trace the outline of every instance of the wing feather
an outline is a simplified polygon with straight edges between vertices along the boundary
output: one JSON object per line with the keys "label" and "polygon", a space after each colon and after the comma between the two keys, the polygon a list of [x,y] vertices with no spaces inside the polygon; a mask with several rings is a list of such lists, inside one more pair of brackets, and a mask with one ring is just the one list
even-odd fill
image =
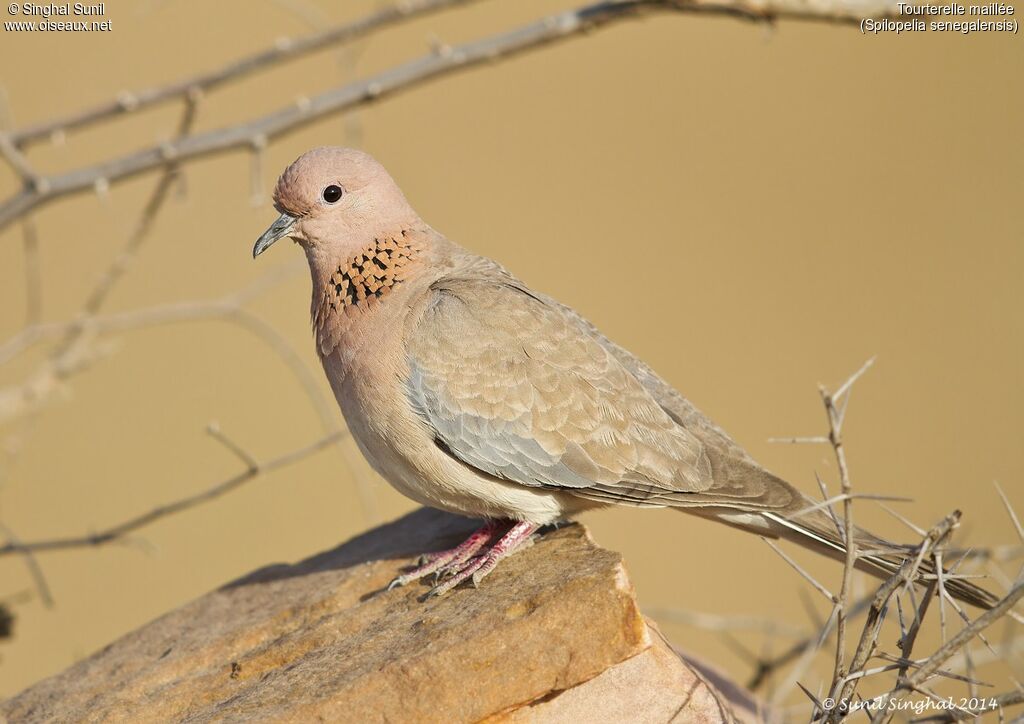
{"label": "wing feather", "polygon": [[643,500],[663,499],[666,495],[707,490],[712,484],[711,465],[702,442],[672,418],[628,369],[564,308],[546,301],[505,277],[444,278],[431,287],[431,297],[408,339],[407,395],[414,409],[432,429],[438,442],[461,462],[498,477],[525,485],[586,491],[592,487],[604,497]]}

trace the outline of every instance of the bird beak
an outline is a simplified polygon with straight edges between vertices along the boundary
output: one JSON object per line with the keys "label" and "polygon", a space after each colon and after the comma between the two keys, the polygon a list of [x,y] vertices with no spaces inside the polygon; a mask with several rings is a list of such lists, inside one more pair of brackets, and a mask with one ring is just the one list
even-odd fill
{"label": "bird beak", "polygon": [[281,238],[288,235],[292,229],[296,221],[295,217],[283,212],[258,239],[253,249],[253,258],[257,257],[274,243]]}

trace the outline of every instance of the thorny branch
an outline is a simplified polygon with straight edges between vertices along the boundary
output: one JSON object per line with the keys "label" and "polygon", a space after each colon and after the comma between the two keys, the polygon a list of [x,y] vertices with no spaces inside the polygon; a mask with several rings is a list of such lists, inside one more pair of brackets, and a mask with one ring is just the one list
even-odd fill
{"label": "thorny branch", "polygon": [[991,608],[958,632],[918,667],[912,675],[901,678],[892,691],[882,697],[878,713],[872,717],[872,723],[885,721],[886,705],[889,701],[914,691],[921,691],[924,684],[938,671],[940,666],[968,644],[975,636],[979,636],[985,629],[1011,611],[1014,606],[1024,595],[1024,582],[1017,585],[1002,599]]}
{"label": "thorny branch", "polygon": [[[858,645],[851,661],[849,676],[841,671],[834,674],[832,692],[833,698],[840,701],[851,701],[868,661],[875,652],[884,617],[891,598],[895,593],[913,582],[917,577],[919,558],[908,557],[898,571],[883,583],[876,592],[871,603]],[[959,521],[960,515],[958,511],[939,522],[927,535],[919,549],[926,554],[947,539]],[[904,636],[902,660],[908,663],[911,650],[930,596],[926,596],[918,613],[911,631]],[[905,668],[909,665],[905,663],[901,666]]]}
{"label": "thorny branch", "polygon": [[873,364],[875,358],[871,358],[834,393],[827,391],[824,387],[820,387],[820,393],[827,415],[829,427],[828,439],[832,447],[839,471],[841,493],[843,497],[842,533],[845,549],[844,569],[839,596],[836,602],[836,651],[833,681],[841,680],[845,676],[846,628],[850,591],[857,554],[857,543],[854,535],[851,481],[842,438],[842,428],[851,390],[854,384]]}
{"label": "thorny branch", "polygon": [[[1024,701],[1020,688],[995,697],[978,697],[978,684],[974,672],[978,658],[967,646],[977,636],[987,648],[989,661],[1012,655],[1017,648],[1018,638],[997,650],[982,637],[982,630],[1004,616],[1017,621],[1021,620],[1012,608],[1023,595],[1020,582],[990,610],[973,622],[947,591],[944,584],[962,564],[1013,560],[1022,556],[1021,546],[1002,546],[988,549],[946,550],[949,540],[960,519],[957,510],[926,532],[890,509],[885,508],[922,537],[921,543],[908,555],[898,570],[881,584],[874,593],[852,605],[847,602],[858,554],[869,551],[849,553],[853,545],[848,546],[840,592],[833,594],[779,549],[775,550],[833,604],[829,618],[816,630],[796,642],[775,658],[755,658],[756,671],[749,685],[752,690],[765,684],[781,668],[796,662],[783,687],[771,699],[775,703],[795,685],[812,701],[814,717],[836,722],[849,716],[859,682],[887,672],[896,672],[896,683],[890,692],[868,701],[867,713],[877,722],[892,718],[887,705],[914,691],[946,704],[927,684],[936,676],[966,682],[971,698],[988,703],[974,709],[953,708],[929,720],[956,721]],[[841,495],[830,497],[823,481],[819,478],[823,501],[808,508],[829,510],[841,536],[852,543],[855,532],[849,512],[853,500],[864,496],[853,494],[841,433],[851,387],[873,362],[872,358],[834,393],[820,389],[829,424],[829,435],[774,439],[780,442],[831,445],[839,470]],[[944,645],[929,657],[915,659],[912,653],[933,596],[939,596],[940,606],[948,601],[967,625],[958,633],[947,640],[945,615],[940,616]],[[820,698],[798,682],[813,657],[835,630],[836,648],[832,679],[825,698]],[[894,599],[899,612],[900,656],[894,656],[879,649],[881,630]],[[867,615],[856,647],[847,667],[843,627],[866,609]],[[996,486],[1013,524],[1024,542],[1024,530],[1006,495]],[[911,598],[913,619],[907,623],[904,618],[900,595]],[[918,580],[926,585],[919,600],[913,584]],[[842,519],[832,508],[841,501],[844,507]],[[950,571],[943,568],[943,559],[956,562]],[[887,662],[873,667],[867,666],[874,657]],[[919,570],[927,560],[929,573]],[[966,669],[967,675],[956,674],[957,669]],[[955,660],[955,666],[940,667]]]}

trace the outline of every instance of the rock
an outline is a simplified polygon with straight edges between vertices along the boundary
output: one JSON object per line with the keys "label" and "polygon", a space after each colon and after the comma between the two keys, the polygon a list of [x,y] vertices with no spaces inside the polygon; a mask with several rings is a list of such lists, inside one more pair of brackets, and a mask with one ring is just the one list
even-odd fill
{"label": "rock", "polygon": [[[757,700],[702,664],[678,654],[649,620],[648,627],[652,634],[652,646],[641,653],[605,670],[595,678],[487,721],[532,724],[560,724],[564,722],[756,722],[770,719]],[[723,685],[721,691],[735,692],[735,698],[724,697],[716,685]]]}
{"label": "rock", "polygon": [[[446,596],[420,603],[423,585],[381,592],[400,569],[422,552],[450,547],[473,527],[474,522],[424,508],[296,565],[278,565],[259,570],[140,628],[79,663],[0,704],[0,718],[13,722],[60,721],[414,721],[419,722],[692,721],[733,721],[733,707],[703,673],[680,658],[641,615],[619,556],[596,546],[581,525],[570,525],[544,535],[537,544],[503,562],[478,590],[459,588]],[[736,707],[743,719],[753,718],[744,706]]]}

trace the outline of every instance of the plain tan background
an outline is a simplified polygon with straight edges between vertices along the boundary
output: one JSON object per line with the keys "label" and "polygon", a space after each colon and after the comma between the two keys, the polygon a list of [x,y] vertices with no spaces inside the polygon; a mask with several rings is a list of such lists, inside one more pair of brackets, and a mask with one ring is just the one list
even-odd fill
{"label": "plain tan background", "polygon": [[[357,143],[382,159],[428,222],[478,252],[497,257],[533,285],[575,306],[615,339],[644,358],[774,470],[812,493],[815,470],[836,485],[827,449],[770,445],[769,436],[819,433],[825,424],[815,384],[837,384],[872,354],[879,362],[856,388],[846,427],[856,489],[914,497],[901,511],[927,525],[956,507],[965,509],[964,539],[977,544],[1012,542],[1014,535],[991,484],[998,479],[1021,509],[1024,313],[1024,145],[1024,43],[1010,35],[861,36],[855,29],[785,22],[773,30],[729,19],[658,15],[418,88],[347,117],[324,120],[271,146],[261,181],[267,192],[283,165],[314,144]],[[318,418],[283,365],[258,342],[235,327],[213,322],[157,328],[121,337],[114,355],[72,381],[67,394],[32,419],[0,428],[5,445],[21,451],[3,460],[0,517],[25,540],[86,532],[214,483],[239,465],[202,431],[211,418],[260,459],[297,447],[319,434]],[[0,643],[0,695],[13,693],[161,613],[253,568],[314,554],[413,506],[373,476],[348,442],[193,512],[158,523],[128,545],[40,556],[58,605],[18,604],[15,639]],[[372,2],[107,2],[112,33],[0,35],[0,76],[18,124],[49,118],[136,89],[206,70],[320,23],[358,17]],[[757,538],[675,513],[622,509],[587,516],[598,542],[622,552],[644,606],[759,615],[805,623],[799,578]],[[252,262],[250,246],[275,213],[249,204],[248,159],[236,153],[187,166],[185,196],[167,204],[136,266],[109,302],[111,311],[222,295],[299,256],[288,244]],[[431,36],[458,42],[568,6],[566,2],[488,2],[413,23],[343,53],[325,52],[218,92],[200,107],[201,130],[236,122],[426,51]],[[127,233],[155,178],[149,175],[115,187],[106,201],[90,195],[59,202],[37,215],[45,277],[45,318],[56,321],[71,316]],[[30,151],[39,168],[52,173],[172,135],[179,110],[164,107]],[[308,329],[308,279],[301,273],[251,307],[287,337],[321,379]],[[17,332],[25,312],[20,230],[0,232],[0,336]],[[665,623],[670,638],[742,675],[745,665],[716,636]],[[31,588],[21,560],[0,559],[0,598]],[[40,357],[31,355],[0,370],[0,385],[16,384]],[[884,514],[862,506],[859,518],[896,537],[906,532]],[[376,510],[363,510],[353,481],[358,475],[372,483]],[[810,562],[823,581],[838,587],[839,566]],[[4,195],[16,189],[9,173],[0,182]]]}

